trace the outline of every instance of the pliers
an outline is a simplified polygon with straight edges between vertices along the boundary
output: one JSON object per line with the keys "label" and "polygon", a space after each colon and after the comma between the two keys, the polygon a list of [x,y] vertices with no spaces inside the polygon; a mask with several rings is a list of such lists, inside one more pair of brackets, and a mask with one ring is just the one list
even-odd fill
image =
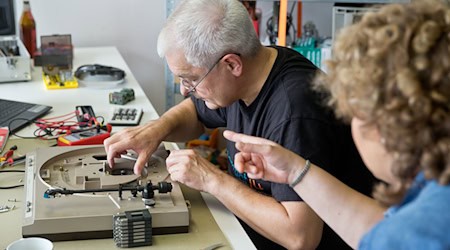
{"label": "pliers", "polygon": [[14,145],[1,157],[0,158],[0,167],[2,167],[7,164],[13,165],[14,160],[12,156],[13,156],[15,150],[17,150],[17,146],[15,145]]}

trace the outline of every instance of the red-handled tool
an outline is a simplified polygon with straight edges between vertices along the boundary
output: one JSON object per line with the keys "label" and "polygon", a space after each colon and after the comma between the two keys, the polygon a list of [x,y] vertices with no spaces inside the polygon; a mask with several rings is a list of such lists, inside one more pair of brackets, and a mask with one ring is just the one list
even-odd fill
{"label": "red-handled tool", "polygon": [[2,167],[7,164],[12,164],[13,162],[13,155],[15,150],[17,150],[17,146],[15,145],[14,145],[1,157],[0,158],[0,167]]}

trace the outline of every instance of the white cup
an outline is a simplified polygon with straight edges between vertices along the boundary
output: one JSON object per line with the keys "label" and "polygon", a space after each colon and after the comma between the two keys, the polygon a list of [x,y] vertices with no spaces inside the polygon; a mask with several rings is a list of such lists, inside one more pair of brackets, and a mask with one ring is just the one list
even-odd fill
{"label": "white cup", "polygon": [[53,243],[47,239],[43,238],[36,237],[33,237],[29,238],[25,238],[17,240],[13,242],[7,246],[6,250],[52,250],[53,248]]}

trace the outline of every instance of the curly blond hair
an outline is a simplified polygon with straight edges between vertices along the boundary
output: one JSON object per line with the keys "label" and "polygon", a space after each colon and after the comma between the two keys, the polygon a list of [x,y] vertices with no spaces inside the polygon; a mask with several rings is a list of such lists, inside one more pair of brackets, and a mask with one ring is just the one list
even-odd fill
{"label": "curly blond hair", "polygon": [[375,12],[367,13],[359,23],[345,28],[335,42],[332,59],[327,64],[329,74],[319,76],[316,80],[317,87],[330,93],[329,104],[333,107],[338,116],[348,119],[355,117],[363,119],[369,126],[374,125],[379,129],[385,147],[395,158],[391,171],[399,181],[400,185],[390,185],[380,184],[375,188],[374,197],[385,205],[399,203],[418,171],[424,171],[426,178],[437,180],[442,185],[449,184],[450,176],[450,10],[444,3],[434,0],[422,0],[407,4],[395,4],[386,6]]}

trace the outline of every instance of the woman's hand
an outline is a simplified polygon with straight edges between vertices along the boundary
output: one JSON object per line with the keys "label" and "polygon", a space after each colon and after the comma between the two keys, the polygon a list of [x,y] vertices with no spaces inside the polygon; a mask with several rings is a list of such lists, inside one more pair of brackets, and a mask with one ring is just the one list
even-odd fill
{"label": "woman's hand", "polygon": [[278,144],[269,140],[237,133],[228,130],[223,133],[225,138],[236,143],[235,146],[240,152],[235,155],[235,168],[240,172],[246,172],[250,178],[259,179],[263,179],[274,182],[283,183],[291,183],[294,178],[298,175],[298,171],[305,165],[305,160],[296,154],[284,148]]}

